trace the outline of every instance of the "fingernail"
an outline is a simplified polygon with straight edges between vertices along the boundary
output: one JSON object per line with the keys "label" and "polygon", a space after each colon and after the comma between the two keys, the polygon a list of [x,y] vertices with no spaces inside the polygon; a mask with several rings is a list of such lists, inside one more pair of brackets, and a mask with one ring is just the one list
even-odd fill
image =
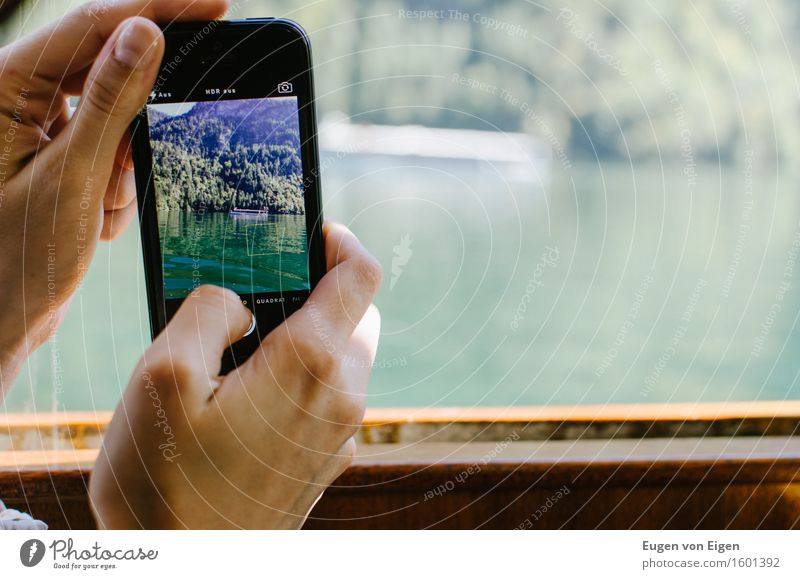
{"label": "fingernail", "polygon": [[158,31],[155,25],[142,18],[132,18],[121,32],[115,44],[114,51],[114,58],[120,63],[128,68],[141,70],[149,67],[156,53],[155,47],[158,36]]}

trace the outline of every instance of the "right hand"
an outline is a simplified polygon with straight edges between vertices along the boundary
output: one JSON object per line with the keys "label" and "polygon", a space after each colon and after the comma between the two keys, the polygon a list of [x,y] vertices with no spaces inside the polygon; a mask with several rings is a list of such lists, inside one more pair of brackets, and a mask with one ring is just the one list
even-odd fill
{"label": "right hand", "polygon": [[374,360],[381,321],[371,301],[381,282],[380,266],[345,226],[327,224],[325,230],[328,270],[303,307],[270,333],[247,362],[226,376],[219,376],[222,351],[244,335],[252,318],[235,293],[215,286],[203,286],[190,296],[142,358],[109,427],[90,483],[90,497],[100,528],[299,528],[319,496],[350,464],[355,448],[354,436],[363,418],[367,380]]}

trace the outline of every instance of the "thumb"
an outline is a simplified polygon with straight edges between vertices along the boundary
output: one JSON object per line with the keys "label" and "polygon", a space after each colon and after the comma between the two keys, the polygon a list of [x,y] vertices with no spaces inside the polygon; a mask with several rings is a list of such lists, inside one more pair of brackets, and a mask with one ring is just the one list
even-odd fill
{"label": "thumb", "polygon": [[92,176],[103,187],[97,187],[98,197],[103,193],[112,170],[116,152],[121,139],[129,125],[148,97],[156,77],[164,50],[164,42],[162,32],[156,24],[146,18],[134,17],[124,21],[119,25],[101,50],[88,73],[79,105],[68,126],[57,138],[67,140],[58,148],[67,147],[71,168],[83,174]]}
{"label": "thumb", "polygon": [[243,305],[239,296],[233,291],[216,286],[206,285],[197,288],[187,297],[170,322],[144,355],[144,361],[149,370],[159,368],[162,376],[166,373],[171,375],[170,379],[183,394],[197,394],[206,399],[211,391],[206,386],[215,387],[225,349],[243,337],[247,333],[253,319],[251,312]]}

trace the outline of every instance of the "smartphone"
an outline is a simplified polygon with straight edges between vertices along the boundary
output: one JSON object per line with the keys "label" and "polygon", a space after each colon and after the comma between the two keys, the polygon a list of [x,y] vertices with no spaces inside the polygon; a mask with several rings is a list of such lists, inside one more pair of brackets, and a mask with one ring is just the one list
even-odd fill
{"label": "smartphone", "polygon": [[165,51],[158,78],[146,105],[131,125],[132,143],[149,311],[153,337],[160,333],[186,297],[200,285],[213,284],[234,290],[255,316],[249,334],[229,349],[221,361],[223,374],[245,361],[269,332],[303,304],[325,271],[317,138],[310,44],[303,28],[287,19],[265,19],[179,23],[164,25]]}

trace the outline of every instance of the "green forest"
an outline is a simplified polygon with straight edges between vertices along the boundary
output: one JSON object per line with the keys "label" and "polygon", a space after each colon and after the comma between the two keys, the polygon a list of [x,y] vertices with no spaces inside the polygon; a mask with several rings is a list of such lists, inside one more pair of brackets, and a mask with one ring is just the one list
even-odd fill
{"label": "green forest", "polygon": [[158,110],[158,104],[148,107],[155,184],[159,211],[167,210],[216,212],[236,209],[259,210],[274,214],[304,214],[304,207],[299,129],[295,98],[280,98],[242,101],[199,102],[184,114],[172,116]]}

